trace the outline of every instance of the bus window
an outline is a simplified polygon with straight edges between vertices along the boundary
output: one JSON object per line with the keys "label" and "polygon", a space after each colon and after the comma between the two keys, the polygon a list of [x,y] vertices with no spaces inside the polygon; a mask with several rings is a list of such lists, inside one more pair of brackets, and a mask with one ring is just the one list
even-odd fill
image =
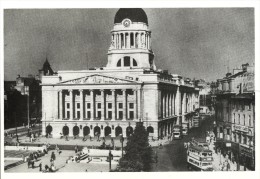
{"label": "bus window", "polygon": [[206,157],[207,155],[207,153],[201,153],[203,154],[201,155]]}

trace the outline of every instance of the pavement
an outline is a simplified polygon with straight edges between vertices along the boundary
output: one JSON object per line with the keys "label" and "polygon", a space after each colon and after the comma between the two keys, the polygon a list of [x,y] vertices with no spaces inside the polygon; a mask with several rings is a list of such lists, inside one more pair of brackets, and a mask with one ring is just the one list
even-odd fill
{"label": "pavement", "polygon": [[[233,163],[228,157],[225,157],[219,152],[216,153],[214,149],[215,147],[214,142],[211,142],[209,146],[209,149],[212,150],[213,156],[213,165],[214,171],[246,171],[244,170],[249,171],[246,167],[246,170],[243,165],[240,165],[240,170],[238,170],[237,165],[238,164],[234,161]],[[225,166],[228,164],[230,165],[230,167],[229,169]]]}
{"label": "pavement", "polygon": [[[107,162],[99,163],[95,162],[91,163],[66,163],[66,162],[70,156],[74,156],[76,152],[67,150],[63,150],[61,154],[59,155],[55,150],[54,152],[56,156],[56,160],[54,162],[57,172],[86,172],[87,169],[87,172],[108,172],[109,170],[109,163]],[[50,151],[44,156],[39,158],[35,163],[35,168],[28,168],[28,167],[27,163],[24,163],[17,166],[4,171],[7,173],[22,173],[20,172],[27,173],[40,173],[43,171],[39,171],[39,164],[42,163],[42,168],[43,170],[45,165],[46,165],[50,166],[50,162],[51,154],[54,151]],[[110,168],[115,169],[116,167],[116,163],[112,163]]]}

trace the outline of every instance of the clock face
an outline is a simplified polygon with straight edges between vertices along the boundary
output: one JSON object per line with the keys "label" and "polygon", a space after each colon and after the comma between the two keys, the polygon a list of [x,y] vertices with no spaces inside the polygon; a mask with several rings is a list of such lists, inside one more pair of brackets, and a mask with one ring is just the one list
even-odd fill
{"label": "clock face", "polygon": [[130,25],[130,20],[126,19],[127,20],[124,20],[123,24],[125,27],[129,27]]}

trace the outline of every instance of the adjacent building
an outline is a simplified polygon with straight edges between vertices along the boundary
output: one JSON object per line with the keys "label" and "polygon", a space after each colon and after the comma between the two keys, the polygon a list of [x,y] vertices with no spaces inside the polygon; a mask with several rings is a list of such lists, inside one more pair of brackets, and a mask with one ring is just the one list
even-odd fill
{"label": "adjacent building", "polygon": [[216,91],[216,122],[217,126],[216,131],[218,143],[218,147],[225,153],[229,154],[229,158],[230,157],[237,161],[237,163],[245,166],[250,169],[254,169],[255,153],[255,103],[254,80],[254,66],[250,66],[249,64],[244,64],[239,68],[233,70],[233,73],[227,73],[226,77],[222,79],[218,80],[218,88]]}
{"label": "adjacent building", "polygon": [[142,121],[150,136],[155,138],[167,136],[171,135],[172,131],[174,125],[182,125],[184,131],[188,131],[195,109],[199,108],[199,91],[194,86],[192,82],[178,75],[168,73],[168,71],[157,70],[151,44],[151,32],[149,29],[147,16],[143,9],[119,9],[116,14],[114,20],[114,26],[111,32],[111,44],[108,50],[107,57],[107,65],[104,67],[81,70],[59,71],[55,74],[49,75],[42,75],[42,113],[43,133],[57,137],[61,134],[71,136],[95,136],[95,135],[116,137],[121,136],[127,137],[131,135],[135,126],[137,121]]}

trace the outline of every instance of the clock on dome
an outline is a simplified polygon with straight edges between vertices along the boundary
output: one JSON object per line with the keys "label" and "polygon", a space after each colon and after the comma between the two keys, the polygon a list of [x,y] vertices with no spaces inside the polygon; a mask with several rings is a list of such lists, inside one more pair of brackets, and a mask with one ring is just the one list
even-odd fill
{"label": "clock on dome", "polygon": [[126,19],[123,21],[123,25],[126,27],[129,27],[131,23],[132,22],[128,19]]}

